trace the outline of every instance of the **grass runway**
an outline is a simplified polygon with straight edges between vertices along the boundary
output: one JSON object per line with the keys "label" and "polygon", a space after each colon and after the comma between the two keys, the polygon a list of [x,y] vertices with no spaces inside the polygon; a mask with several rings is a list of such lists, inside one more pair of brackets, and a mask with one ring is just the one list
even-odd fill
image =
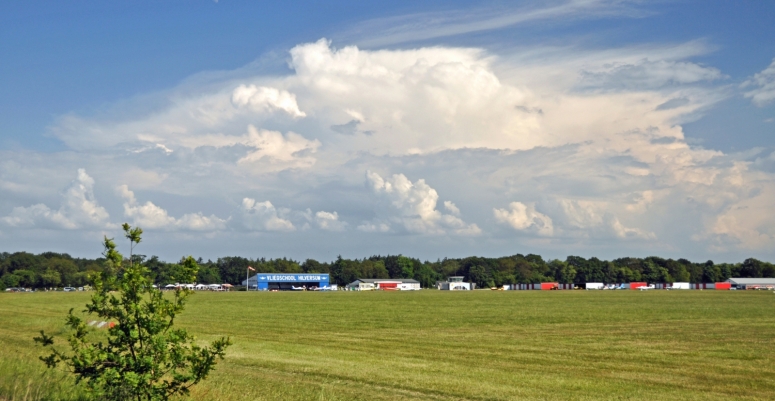
{"label": "grass runway", "polygon": [[[582,291],[446,292],[427,290],[415,292],[244,293],[196,293],[178,322],[204,341],[227,335],[235,342],[209,379],[194,389],[191,399],[202,400],[631,400],[681,399],[686,400],[775,399],[775,295],[764,291]],[[64,345],[64,316],[71,307],[81,310],[88,299],[89,293],[38,293],[30,294],[0,294],[0,400],[45,400],[78,399],[81,392],[61,372],[47,371],[37,358],[43,351],[33,345],[32,337],[41,329],[58,334],[57,343]]]}

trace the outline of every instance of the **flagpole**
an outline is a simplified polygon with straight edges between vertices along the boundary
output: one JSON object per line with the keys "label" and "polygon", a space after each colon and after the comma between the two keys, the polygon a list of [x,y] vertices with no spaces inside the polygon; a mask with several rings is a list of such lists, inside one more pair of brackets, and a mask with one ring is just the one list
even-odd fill
{"label": "flagpole", "polygon": [[[257,270],[251,267],[253,266],[247,266],[246,275],[246,291],[249,291],[249,271],[251,271],[251,270],[255,272]],[[258,290],[258,284],[257,286],[257,292]],[[256,283],[257,282],[258,278],[257,277]]]}

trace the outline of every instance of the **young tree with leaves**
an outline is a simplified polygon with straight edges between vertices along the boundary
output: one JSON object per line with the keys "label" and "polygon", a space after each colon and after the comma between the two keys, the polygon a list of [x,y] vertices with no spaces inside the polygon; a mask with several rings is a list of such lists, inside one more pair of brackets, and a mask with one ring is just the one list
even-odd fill
{"label": "young tree with leaves", "polygon": [[[218,359],[223,359],[226,349],[231,343],[227,337],[212,342],[209,347],[200,347],[186,330],[173,327],[175,319],[183,310],[191,291],[184,288],[176,289],[171,296],[167,296],[157,289],[153,288],[148,269],[140,264],[131,263],[131,255],[129,266],[123,266],[123,256],[117,251],[114,241],[104,237],[106,269],[94,277],[94,295],[84,311],[97,316],[103,320],[115,322],[114,326],[108,329],[108,342],[90,342],[87,338],[90,331],[82,319],[74,315],[71,308],[65,324],[73,330],[68,340],[72,354],[53,347],[54,339],[43,332],[33,339],[45,347],[50,347],[52,353],[40,359],[51,369],[62,363],[74,373],[78,382],[84,381],[98,400],[167,400],[172,396],[189,394],[189,388],[206,378],[214,368]],[[141,241],[142,229],[123,224],[125,235],[130,242],[130,254]],[[187,280],[192,283],[199,267],[191,256],[181,262]],[[110,292],[111,287],[118,290],[118,296]]]}

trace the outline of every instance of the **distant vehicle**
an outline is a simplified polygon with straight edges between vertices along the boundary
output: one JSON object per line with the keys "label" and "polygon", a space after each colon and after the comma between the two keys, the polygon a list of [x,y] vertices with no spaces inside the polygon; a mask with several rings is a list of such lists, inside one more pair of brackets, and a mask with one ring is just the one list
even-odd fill
{"label": "distant vehicle", "polygon": [[76,288],[72,287],[64,287],[63,290],[65,292],[72,292],[77,290]]}
{"label": "distant vehicle", "polygon": [[9,287],[11,288],[6,288],[5,291],[8,292],[18,292],[20,289],[13,287]]}
{"label": "distant vehicle", "polygon": [[295,291],[303,291],[307,289],[303,286],[298,287],[292,286],[291,285],[291,289]]}
{"label": "distant vehicle", "polygon": [[650,290],[655,289],[655,287],[652,283],[651,285],[638,287],[638,289],[642,291],[646,290]]}
{"label": "distant vehicle", "polygon": [[84,291],[84,288],[82,287],[78,287],[78,291]]}
{"label": "distant vehicle", "polygon": [[322,287],[316,288],[315,291],[330,291],[331,289],[332,288],[328,286],[324,286]]}

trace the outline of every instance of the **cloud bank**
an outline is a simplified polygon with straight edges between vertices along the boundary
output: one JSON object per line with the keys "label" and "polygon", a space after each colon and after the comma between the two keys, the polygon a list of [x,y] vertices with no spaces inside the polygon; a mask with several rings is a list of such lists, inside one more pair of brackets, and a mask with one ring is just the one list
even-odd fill
{"label": "cloud bank", "polygon": [[[240,233],[255,235],[278,250],[305,252],[312,242],[320,254],[341,248],[378,253],[401,246],[432,257],[452,248],[473,255],[483,250],[504,255],[524,246],[535,252],[563,252],[594,249],[614,255],[645,252],[736,255],[748,252],[770,255],[775,244],[775,210],[769,207],[775,193],[771,150],[757,149],[733,155],[688,144],[681,127],[727,96],[724,71],[690,61],[707,50],[700,42],[600,50],[546,47],[495,54],[483,49],[435,46],[392,50],[366,50],[353,46],[336,47],[326,38],[290,48],[288,74],[243,74],[205,85],[170,90],[153,112],[91,117],[64,115],[51,130],[69,149],[46,157],[3,153],[0,184],[12,194],[0,203],[3,227],[12,233],[39,229],[106,230],[125,219],[149,229],[190,236],[195,231],[233,243]],[[748,80],[746,95],[759,105],[771,101],[772,66]],[[52,199],[52,188],[65,188],[77,166],[88,169],[94,180],[82,169],[56,209],[28,199]],[[105,192],[97,204],[94,181],[119,191]],[[185,203],[173,214],[158,205],[176,205],[175,200]],[[51,177],[38,186],[31,177]]]}

